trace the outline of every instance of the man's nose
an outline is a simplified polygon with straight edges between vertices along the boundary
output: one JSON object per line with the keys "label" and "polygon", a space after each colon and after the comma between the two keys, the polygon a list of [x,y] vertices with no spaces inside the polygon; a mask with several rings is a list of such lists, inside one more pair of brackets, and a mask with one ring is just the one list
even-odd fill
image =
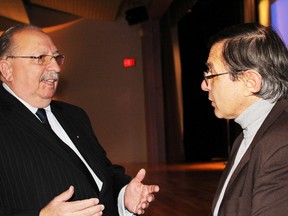
{"label": "man's nose", "polygon": [[53,68],[54,71],[60,72],[61,71],[60,67],[57,62],[55,58],[51,59],[51,61],[48,66],[49,68]]}
{"label": "man's nose", "polygon": [[201,84],[201,89],[204,91],[209,91],[210,89],[208,85],[207,85],[205,80],[203,80]]}

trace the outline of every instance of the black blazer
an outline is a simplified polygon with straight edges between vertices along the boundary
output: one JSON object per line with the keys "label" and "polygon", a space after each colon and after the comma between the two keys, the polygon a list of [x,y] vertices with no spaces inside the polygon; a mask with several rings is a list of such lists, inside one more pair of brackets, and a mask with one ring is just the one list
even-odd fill
{"label": "black blazer", "polygon": [[28,110],[22,103],[4,89],[2,85],[0,87],[0,215],[39,215],[39,211],[50,201],[56,196],[68,189],[71,184],[75,187],[75,193],[71,200],[79,200],[94,197],[98,197],[105,206],[104,215],[110,216],[118,215],[117,206],[117,198],[121,188],[127,184],[132,178],[124,174],[124,169],[120,166],[114,165],[107,159],[105,151],[98,142],[86,113],[80,108],[66,103],[54,101],[51,102],[51,110],[70,138],[93,170],[103,183],[102,189],[100,193],[93,187],[85,174],[77,164],[72,161],[67,153],[59,145],[60,140],[42,125],[35,115]]}

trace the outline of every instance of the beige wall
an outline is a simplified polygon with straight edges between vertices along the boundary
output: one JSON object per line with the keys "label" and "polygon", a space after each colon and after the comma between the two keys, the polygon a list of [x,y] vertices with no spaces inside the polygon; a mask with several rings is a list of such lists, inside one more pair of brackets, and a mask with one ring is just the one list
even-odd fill
{"label": "beige wall", "polygon": [[[110,159],[115,163],[138,162],[146,162],[146,142],[145,119],[142,59],[140,29],[140,25],[129,26],[125,20],[119,20],[115,22],[102,22],[90,20],[80,20],[80,21],[64,29],[49,33],[60,52],[66,56],[65,63],[62,68],[60,85],[58,91],[57,98],[80,106],[86,110],[92,122],[93,127],[100,142],[105,149]],[[122,63],[124,57],[136,57],[136,67],[127,69],[123,68]]]}

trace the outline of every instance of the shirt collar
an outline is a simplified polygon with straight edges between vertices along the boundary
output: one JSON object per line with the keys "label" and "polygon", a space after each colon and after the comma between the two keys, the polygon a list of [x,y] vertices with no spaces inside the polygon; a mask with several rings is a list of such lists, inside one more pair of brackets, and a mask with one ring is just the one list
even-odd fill
{"label": "shirt collar", "polygon": [[244,135],[249,135],[252,133],[256,133],[259,128],[275,104],[275,102],[271,102],[267,100],[261,99],[259,99],[240,114],[235,120],[235,122],[239,124],[242,127]]}
{"label": "shirt collar", "polygon": [[[7,84],[3,83],[2,82],[3,87],[11,94],[15,97],[28,108],[31,112],[35,114],[38,108],[32,106],[28,103],[26,102],[15,94]],[[51,108],[49,104],[48,106],[43,109],[51,111]]]}

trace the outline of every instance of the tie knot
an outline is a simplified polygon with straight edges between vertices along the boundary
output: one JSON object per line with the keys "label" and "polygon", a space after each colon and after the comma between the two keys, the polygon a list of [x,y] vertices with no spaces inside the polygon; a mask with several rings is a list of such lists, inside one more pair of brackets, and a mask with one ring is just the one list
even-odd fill
{"label": "tie knot", "polygon": [[41,108],[39,108],[36,113],[36,114],[39,118],[42,123],[44,124],[48,124],[48,121],[45,109]]}

